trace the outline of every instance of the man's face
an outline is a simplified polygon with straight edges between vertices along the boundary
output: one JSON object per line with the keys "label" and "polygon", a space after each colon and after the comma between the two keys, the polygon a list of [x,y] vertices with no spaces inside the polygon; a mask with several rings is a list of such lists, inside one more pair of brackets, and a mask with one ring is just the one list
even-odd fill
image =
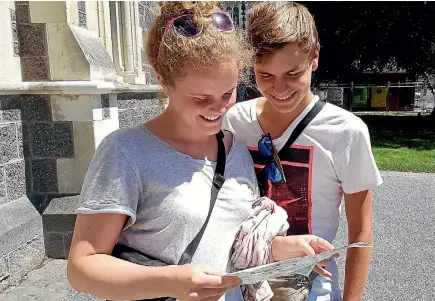
{"label": "man's face", "polygon": [[312,72],[316,70],[318,66],[318,48],[313,59],[305,53],[295,44],[289,44],[273,53],[263,55],[254,67],[258,88],[262,94],[279,113],[289,113],[302,106],[306,106],[311,100],[306,98],[310,91],[311,80]]}

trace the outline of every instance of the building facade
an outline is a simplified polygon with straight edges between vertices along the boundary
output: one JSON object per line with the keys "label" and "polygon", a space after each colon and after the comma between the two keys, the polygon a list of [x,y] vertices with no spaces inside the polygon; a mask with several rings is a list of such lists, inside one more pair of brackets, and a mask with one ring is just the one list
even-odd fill
{"label": "building facade", "polygon": [[[85,173],[96,148],[104,137],[114,130],[146,121],[163,111],[165,100],[144,54],[144,40],[154,15],[155,3],[146,1],[139,2],[127,1],[8,1],[0,3],[0,96],[0,291],[12,284],[19,282],[22,276],[38,265],[48,256],[66,258],[74,224],[73,200],[59,197],[79,195]],[[53,199],[59,200],[54,208],[46,208]]]}

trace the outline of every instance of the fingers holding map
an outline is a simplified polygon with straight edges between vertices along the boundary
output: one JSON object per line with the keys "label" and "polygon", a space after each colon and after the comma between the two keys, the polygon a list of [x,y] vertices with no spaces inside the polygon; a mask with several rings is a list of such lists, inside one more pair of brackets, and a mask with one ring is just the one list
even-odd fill
{"label": "fingers holding map", "polygon": [[331,258],[334,255],[348,249],[348,248],[371,247],[371,245],[363,242],[359,242],[314,255],[294,258],[264,265],[231,273],[228,275],[237,276],[243,280],[243,284],[254,284],[264,280],[273,279],[282,276],[288,276],[292,274],[302,274],[304,275],[309,274],[316,264],[323,260]]}

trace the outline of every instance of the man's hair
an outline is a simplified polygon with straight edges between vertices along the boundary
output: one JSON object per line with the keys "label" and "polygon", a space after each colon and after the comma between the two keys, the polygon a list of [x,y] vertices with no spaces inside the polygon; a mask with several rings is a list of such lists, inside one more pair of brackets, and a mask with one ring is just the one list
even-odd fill
{"label": "man's hair", "polygon": [[[185,76],[190,70],[205,70],[213,72],[212,68],[224,68],[235,61],[237,62],[239,69],[245,69],[252,63],[253,55],[252,48],[243,36],[236,29],[232,32],[224,32],[216,28],[212,25],[209,17],[211,12],[218,10],[217,2],[205,1],[192,1],[190,2],[172,1],[158,3],[158,12],[149,30],[147,40],[146,48],[148,60],[153,69],[160,75],[167,84],[174,85],[174,79]],[[168,22],[173,19],[184,14],[191,14],[194,18],[194,22],[203,26],[202,32],[198,36],[192,37],[186,37],[177,33],[173,30],[169,29],[166,36],[163,37]]]}
{"label": "man's hair", "polygon": [[249,14],[248,37],[254,49],[257,60],[265,54],[274,52],[282,48],[286,45],[296,43],[301,49],[305,53],[314,58],[318,42],[318,34],[313,17],[305,6],[294,2],[280,1],[270,1],[254,5]]}

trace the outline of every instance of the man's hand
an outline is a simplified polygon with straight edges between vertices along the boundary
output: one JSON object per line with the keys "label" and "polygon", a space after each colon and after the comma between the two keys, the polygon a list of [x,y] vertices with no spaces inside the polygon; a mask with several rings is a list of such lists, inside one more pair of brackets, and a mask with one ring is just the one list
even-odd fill
{"label": "man's hand", "polygon": [[[327,241],[317,236],[313,235],[294,235],[292,236],[279,236],[274,239],[272,243],[272,256],[275,261],[279,261],[291,258],[299,257],[309,255],[314,255],[325,251],[332,250],[334,247]],[[328,264],[328,260],[324,260],[317,265],[314,269],[318,274],[328,277],[332,277],[331,273],[327,271],[319,266],[320,265],[326,266]],[[335,256],[338,257],[338,254]]]}

